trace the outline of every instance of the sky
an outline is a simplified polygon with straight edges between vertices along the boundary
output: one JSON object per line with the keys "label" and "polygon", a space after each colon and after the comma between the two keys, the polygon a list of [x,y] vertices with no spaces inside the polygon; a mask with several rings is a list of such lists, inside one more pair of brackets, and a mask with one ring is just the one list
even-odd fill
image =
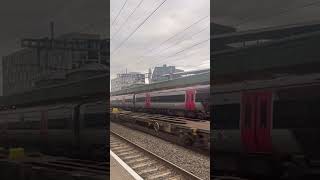
{"label": "sky", "polygon": [[[1,25],[0,32],[0,57],[7,55],[20,49],[20,38],[41,38],[49,35],[49,21],[55,21],[55,32],[56,36],[65,33],[74,32],[93,33],[97,33],[103,36],[107,36],[110,32],[108,27],[110,10],[108,0],[26,0],[28,1],[20,0],[2,0],[0,3],[0,21]],[[0,81],[2,81],[2,73],[0,73]]]}
{"label": "sky", "polygon": [[236,27],[240,31],[251,29],[264,28],[262,27],[280,26],[288,24],[292,24],[315,21],[320,21],[320,0],[243,0],[239,1],[233,0],[214,0],[211,6],[211,18],[215,23],[227,25]]}
{"label": "sky", "polygon": [[[110,30],[111,40],[111,60],[110,62],[111,78],[115,77],[117,73],[130,72],[138,72],[147,73],[149,68],[153,68],[164,64],[173,65],[180,69],[186,70],[205,69],[210,67],[209,59],[210,47],[209,43],[210,33],[210,0],[168,0],[126,41],[127,37],[141,24],[154,9],[164,1],[162,0],[144,0],[132,15],[130,15],[139,4],[141,0],[128,0],[119,15],[119,12],[126,0],[111,0],[110,10],[111,24]],[[189,28],[186,28],[196,22],[199,22]],[[175,34],[179,34],[170,40]]]}

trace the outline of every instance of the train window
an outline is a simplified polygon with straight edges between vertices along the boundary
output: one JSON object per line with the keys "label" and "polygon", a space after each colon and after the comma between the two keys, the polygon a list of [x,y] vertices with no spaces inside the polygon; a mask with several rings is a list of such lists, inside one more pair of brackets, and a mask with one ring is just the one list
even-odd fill
{"label": "train window", "polygon": [[67,118],[60,118],[52,119],[48,119],[48,129],[65,129],[69,128],[69,125],[68,120],[72,119],[71,118],[71,117]]}
{"label": "train window", "polygon": [[209,93],[201,93],[197,92],[196,95],[196,102],[205,102],[209,101]]}
{"label": "train window", "polygon": [[111,103],[122,103],[124,101],[120,100],[111,100]]}
{"label": "train window", "polygon": [[145,97],[138,97],[137,99],[136,97],[136,102],[145,102]]}
{"label": "train window", "polygon": [[273,112],[273,124],[274,128],[303,128],[320,127],[320,120],[319,122],[320,116],[319,108],[320,106],[320,99],[318,98],[319,99],[307,100],[308,99],[302,100],[296,100],[278,101],[274,103]]}
{"label": "train window", "polygon": [[40,129],[40,121],[25,121],[24,124],[24,129]]}
{"label": "train window", "polygon": [[106,117],[108,117],[108,116],[107,112],[103,113],[90,113],[84,114],[84,127],[87,128],[101,128],[101,129],[106,127]]}
{"label": "train window", "polygon": [[24,125],[23,122],[8,122],[8,129],[24,129]]}
{"label": "train window", "polygon": [[223,105],[217,105],[213,106],[213,125],[215,129],[235,129],[239,128],[240,114],[240,105],[238,104],[227,104]]}
{"label": "train window", "polygon": [[185,100],[185,96],[184,94],[182,95],[178,95],[162,96],[152,96],[151,98],[151,102],[184,102]]}

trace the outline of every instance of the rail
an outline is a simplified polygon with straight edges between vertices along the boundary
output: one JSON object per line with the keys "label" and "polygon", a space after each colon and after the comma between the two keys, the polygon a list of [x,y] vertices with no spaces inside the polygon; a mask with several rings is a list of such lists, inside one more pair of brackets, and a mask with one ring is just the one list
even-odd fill
{"label": "rail", "polygon": [[176,165],[153,153],[149,151],[134,143],[120,135],[110,130],[110,150],[114,153],[130,167],[140,176],[145,179],[168,179],[175,180],[173,179],[188,180],[200,180],[202,179],[189,172]]}

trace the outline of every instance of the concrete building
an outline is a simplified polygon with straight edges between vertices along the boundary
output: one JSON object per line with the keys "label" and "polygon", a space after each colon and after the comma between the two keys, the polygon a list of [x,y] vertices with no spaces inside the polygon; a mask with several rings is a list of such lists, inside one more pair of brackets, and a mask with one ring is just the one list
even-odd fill
{"label": "concrete building", "polygon": [[178,69],[177,70],[175,66],[167,66],[165,63],[163,66],[159,67],[155,67],[153,73],[152,72],[151,82],[157,82],[165,80],[167,80],[167,79],[164,75],[172,74],[180,72],[185,72],[182,70]]}
{"label": "concrete building", "polygon": [[145,74],[143,74],[136,72],[131,72],[129,73],[119,74],[118,73],[116,78],[111,80],[111,92],[118,91],[126,88],[133,87],[145,84]]}
{"label": "concrete building", "polygon": [[[108,58],[106,55],[102,55],[96,52],[72,50],[58,49],[42,49],[38,52],[36,48],[24,48],[6,56],[2,57],[2,72],[3,82],[2,87],[4,96],[12,94],[24,92],[38,87],[36,84],[43,84],[41,83],[36,83],[40,81],[52,80],[52,82],[56,80],[59,81],[64,78],[65,74],[71,71],[78,69],[87,64],[95,63],[104,65],[105,67],[108,63]],[[70,33],[59,36],[55,39],[60,40],[87,39],[100,39],[100,35],[77,33]],[[56,78],[58,79],[53,80],[52,77]]]}

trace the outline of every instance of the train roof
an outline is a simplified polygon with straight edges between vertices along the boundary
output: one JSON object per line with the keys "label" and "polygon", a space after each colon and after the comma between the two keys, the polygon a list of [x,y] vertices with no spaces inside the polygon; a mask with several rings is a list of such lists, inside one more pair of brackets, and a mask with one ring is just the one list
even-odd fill
{"label": "train roof", "polygon": [[106,90],[110,88],[108,88],[108,83],[102,83],[109,77],[105,74],[95,76],[81,80],[53,85],[39,88],[28,91],[22,93],[5,96],[0,97],[0,106],[25,106],[45,104],[68,102],[72,102],[77,101],[75,102],[83,101],[87,99],[99,99],[106,95]]}
{"label": "train roof", "polygon": [[190,76],[183,77],[171,80],[163,81],[155,83],[143,85],[144,86],[135,87],[128,89],[121,90],[113,92],[110,93],[111,96],[127,94],[138,93],[150,91],[173,88],[190,86],[194,85],[209,84],[210,82],[210,72],[207,72],[203,73]]}

